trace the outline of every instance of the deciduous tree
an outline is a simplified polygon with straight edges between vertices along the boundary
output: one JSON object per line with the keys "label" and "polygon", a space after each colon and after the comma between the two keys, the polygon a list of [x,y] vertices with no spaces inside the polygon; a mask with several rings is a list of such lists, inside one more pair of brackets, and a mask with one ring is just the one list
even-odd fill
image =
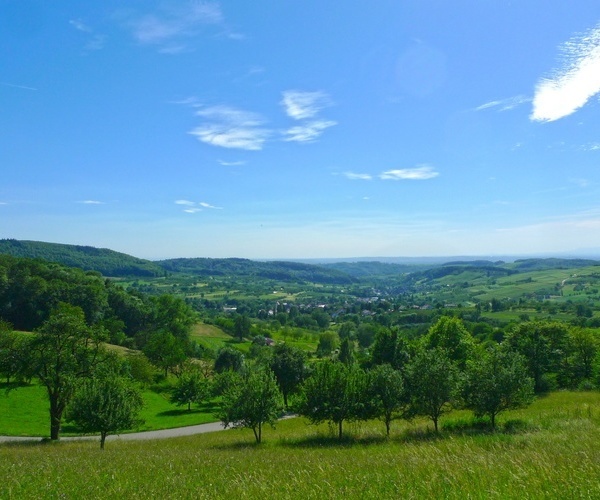
{"label": "deciduous tree", "polygon": [[517,353],[498,347],[494,347],[480,356],[476,359],[469,361],[465,374],[465,381],[462,392],[466,408],[473,410],[476,417],[489,416],[492,428],[496,427],[496,416],[503,411],[521,408],[530,404],[533,399],[533,381],[528,375],[524,358]]}
{"label": "deciduous tree", "polygon": [[452,409],[452,404],[456,401],[458,393],[459,372],[456,364],[451,361],[444,349],[440,348],[426,349],[417,354],[407,367],[407,381],[410,398],[410,413],[425,416],[432,420],[436,432],[438,432],[438,423],[441,416]]}
{"label": "deciduous tree", "polygon": [[191,410],[191,404],[194,403],[198,404],[204,401],[210,393],[210,385],[208,380],[197,371],[189,371],[181,375],[176,384],[171,395],[171,401],[179,406],[187,405],[188,412]]}
{"label": "deciduous tree", "polygon": [[408,399],[402,374],[401,372],[392,368],[388,363],[384,365],[377,365],[371,372],[371,391],[377,417],[384,422],[386,429],[386,434],[389,438],[391,423],[395,416],[402,413],[406,408],[408,404]]}
{"label": "deciduous tree", "polygon": [[59,439],[63,414],[75,391],[78,381],[91,376],[95,368],[103,358],[101,343],[103,339],[102,332],[87,326],[82,308],[62,303],[51,314],[50,318],[45,321],[29,342],[27,355],[28,359],[28,367],[46,389],[50,405],[50,436],[53,441]]}
{"label": "deciduous tree", "polygon": [[262,442],[262,429],[264,424],[274,425],[282,409],[282,398],[274,374],[270,369],[260,367],[248,372],[245,376],[241,377],[239,383],[230,386],[223,396],[222,404],[218,416],[225,427],[244,428],[252,428],[257,444]]}
{"label": "deciduous tree", "polygon": [[369,377],[358,365],[347,366],[339,362],[325,361],[316,365],[314,372],[302,385],[300,400],[297,407],[298,413],[308,418],[311,423],[316,424],[327,421],[337,426],[339,440],[343,434],[343,422],[361,420],[372,417],[374,413],[374,408],[369,391]]}
{"label": "deciduous tree", "polygon": [[290,395],[294,393],[307,376],[306,359],[306,355],[304,351],[295,347],[285,344],[280,344],[275,346],[271,360],[270,366],[275,376],[283,396],[285,408],[288,408],[288,399]]}
{"label": "deciduous tree", "polygon": [[138,419],[138,415],[143,405],[143,400],[138,390],[126,379],[113,375],[103,377],[93,378],[85,381],[75,394],[73,400],[70,404],[67,413],[68,420],[73,421],[82,431],[87,433],[100,432],[100,446],[103,450],[107,435],[132,428],[141,424],[142,420]]}

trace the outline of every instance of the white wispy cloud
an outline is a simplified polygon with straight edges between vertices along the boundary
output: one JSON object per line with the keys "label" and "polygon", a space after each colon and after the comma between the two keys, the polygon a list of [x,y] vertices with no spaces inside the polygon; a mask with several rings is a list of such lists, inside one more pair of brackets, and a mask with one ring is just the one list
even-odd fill
{"label": "white wispy cloud", "polygon": [[583,151],[596,151],[600,150],[600,143],[598,142],[592,142],[594,143],[589,143],[581,146],[579,149]]}
{"label": "white wispy cloud", "polygon": [[90,35],[88,40],[84,47],[85,49],[90,50],[101,50],[104,46],[107,36],[95,33],[94,29],[80,19],[73,19],[68,22],[72,26],[77,30],[85,34]]}
{"label": "white wispy cloud", "polygon": [[222,207],[218,207],[205,202],[199,202],[199,205],[204,208],[220,210],[222,209]]}
{"label": "white wispy cloud", "polygon": [[101,201],[95,200],[85,200],[78,202],[78,203],[90,205],[102,205],[106,203]]}
{"label": "white wispy cloud", "polygon": [[0,86],[1,85],[14,88],[36,91],[39,89],[33,87],[15,84],[13,84],[5,82],[0,82]]}
{"label": "white wispy cloud", "polygon": [[215,210],[222,210],[222,207],[218,207],[210,204],[206,202],[196,202],[188,200],[183,199],[177,200],[174,203],[178,205],[184,206],[183,212],[188,213],[197,213],[203,211],[204,209]]}
{"label": "white wispy cloud", "polygon": [[521,105],[526,103],[531,102],[532,98],[522,95],[519,95],[499,100],[494,100],[483,104],[475,108],[475,111],[481,111],[494,108],[499,111],[506,111],[511,110]]}
{"label": "white wispy cloud", "polygon": [[200,141],[211,145],[228,148],[251,150],[261,150],[265,142],[272,133],[269,129],[262,127],[264,120],[259,114],[227,106],[215,106],[197,110],[196,115],[206,120],[206,122],[190,131],[189,133],[197,137]]}
{"label": "white wispy cloud", "polygon": [[287,115],[292,118],[298,120],[311,118],[317,115],[322,109],[330,104],[330,98],[326,93],[319,91],[312,92],[293,90],[287,90],[282,93],[283,97],[281,102]]}
{"label": "white wispy cloud", "polygon": [[90,33],[92,32],[92,29],[80,19],[74,19],[69,21],[69,24],[79,31]]}
{"label": "white wispy cloud", "polygon": [[345,171],[343,175],[349,179],[354,180],[372,180],[372,175],[363,173],[346,172]]}
{"label": "white wispy cloud", "polygon": [[561,46],[562,65],[549,77],[543,78],[537,83],[533,100],[533,109],[530,117],[531,121],[549,122],[557,120],[572,114],[585,105],[592,97],[600,92],[600,24],[589,31],[574,37]]}
{"label": "white wispy cloud", "polygon": [[569,179],[569,182],[575,184],[581,188],[585,188],[589,186],[590,184],[589,180],[584,178],[573,178]]}
{"label": "white wispy cloud", "polygon": [[237,161],[230,161],[218,160],[219,164],[223,166],[241,166],[246,164],[246,162],[241,160]]}
{"label": "white wispy cloud", "polygon": [[284,132],[284,141],[303,142],[311,142],[317,139],[322,134],[324,130],[337,124],[337,122],[330,120],[316,120],[300,125],[292,127]]}
{"label": "white wispy cloud", "polygon": [[195,96],[190,96],[185,98],[167,101],[167,103],[180,105],[191,106],[193,107],[199,105],[199,101],[197,97]]}
{"label": "white wispy cloud", "polygon": [[380,179],[385,180],[425,180],[437,177],[440,174],[430,166],[424,165],[419,167],[408,169],[399,169],[386,171],[380,174]]}
{"label": "white wispy cloud", "polygon": [[218,3],[214,2],[193,1],[179,4],[172,3],[157,12],[138,17],[129,21],[133,36],[139,42],[143,44],[163,44],[171,42],[176,39],[191,37],[197,34],[201,26],[211,24],[220,24],[223,20],[222,12]]}

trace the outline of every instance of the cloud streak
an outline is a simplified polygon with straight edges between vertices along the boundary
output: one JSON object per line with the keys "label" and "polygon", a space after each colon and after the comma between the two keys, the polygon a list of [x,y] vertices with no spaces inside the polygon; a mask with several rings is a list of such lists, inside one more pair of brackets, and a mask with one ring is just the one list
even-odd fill
{"label": "cloud streak", "polygon": [[386,171],[380,174],[380,179],[385,180],[425,180],[437,177],[440,174],[430,166],[426,165],[410,169],[399,169]]}
{"label": "cloud streak", "polygon": [[222,210],[222,207],[218,207],[210,204],[206,202],[197,202],[181,199],[174,202],[177,205],[183,206],[183,212],[188,213],[197,213],[203,211],[204,209],[215,210]]}
{"label": "cloud streak", "polygon": [[475,108],[475,111],[481,111],[489,109],[496,109],[501,112],[511,110],[525,103],[531,102],[532,98],[522,95],[516,96],[500,100],[496,100],[488,102],[479,106]]}
{"label": "cloud streak", "polygon": [[283,97],[281,103],[284,108],[286,114],[290,117],[296,120],[300,120],[314,117],[325,107],[330,105],[330,100],[326,93],[320,91],[312,92],[293,90],[287,90],[282,93]]}
{"label": "cloud streak", "polygon": [[91,36],[85,46],[85,49],[90,50],[99,50],[103,49],[106,40],[106,36],[100,34],[96,34],[92,28],[80,19],[73,19],[69,21],[70,25],[78,31],[86,35]]}
{"label": "cloud streak", "polygon": [[173,3],[157,12],[147,14],[130,19],[127,24],[135,40],[144,45],[161,45],[160,53],[175,54],[187,51],[187,46],[180,41],[197,35],[202,27],[208,25],[218,25],[223,23],[223,16],[219,4],[215,2],[193,1],[179,4]]}
{"label": "cloud streak", "polygon": [[265,142],[271,134],[270,130],[262,127],[264,120],[261,116],[255,113],[228,106],[215,106],[198,110],[196,115],[206,120],[205,123],[188,132],[200,141],[210,145],[228,148],[248,150],[261,150]]}
{"label": "cloud streak", "polygon": [[38,89],[37,88],[21,85],[8,83],[4,82],[0,82],[0,85],[6,86],[8,87],[21,89],[34,91],[38,91]]}
{"label": "cloud streak", "polygon": [[337,122],[330,120],[316,120],[292,127],[284,132],[284,141],[299,142],[313,142],[328,128],[337,124]]}
{"label": "cloud streak", "polygon": [[347,178],[351,180],[372,180],[372,175],[364,173],[345,172],[343,175]]}
{"label": "cloud streak", "polygon": [[246,162],[242,160],[234,161],[232,161],[218,160],[218,163],[223,166],[242,166],[246,164]]}
{"label": "cloud streak", "polygon": [[594,96],[600,92],[600,24],[593,29],[574,37],[560,47],[563,61],[562,66],[554,71],[553,75],[547,78],[543,78],[537,83],[533,100],[533,109],[530,117],[531,121],[546,122],[552,122],[570,115],[574,113],[582,107]]}

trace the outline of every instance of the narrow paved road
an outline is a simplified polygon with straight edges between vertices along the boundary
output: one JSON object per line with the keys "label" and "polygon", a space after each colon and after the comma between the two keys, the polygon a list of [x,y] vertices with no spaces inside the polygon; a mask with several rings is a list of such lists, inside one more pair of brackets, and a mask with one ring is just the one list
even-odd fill
{"label": "narrow paved road", "polygon": [[[159,439],[175,437],[187,436],[223,430],[223,425],[219,422],[210,423],[176,428],[142,432],[129,433],[118,435],[111,435],[107,436],[107,441],[111,440],[140,440]],[[41,441],[43,437],[28,437],[6,436],[0,436],[0,443],[9,442],[24,442]],[[77,437],[63,437],[60,441],[87,440],[97,440],[100,436],[81,436]]]}

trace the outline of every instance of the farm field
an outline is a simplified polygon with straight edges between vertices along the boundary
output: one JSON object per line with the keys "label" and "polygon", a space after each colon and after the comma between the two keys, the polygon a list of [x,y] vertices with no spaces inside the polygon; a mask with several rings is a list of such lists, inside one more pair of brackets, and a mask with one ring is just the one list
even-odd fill
{"label": "farm field", "polygon": [[456,412],[444,417],[440,436],[434,435],[426,421],[394,422],[391,440],[385,441],[383,423],[375,422],[348,426],[348,437],[340,442],[331,435],[327,425],[315,427],[298,418],[279,422],[275,430],[265,429],[263,445],[254,445],[251,431],[234,430],[189,437],[146,442],[111,441],[103,452],[95,442],[68,442],[49,444],[5,444],[0,446],[0,498],[168,498],[391,498],[598,498],[600,494],[600,393],[559,392],[538,399],[529,409],[503,415],[500,420],[501,430],[495,434],[469,425],[470,417],[466,412]]}

